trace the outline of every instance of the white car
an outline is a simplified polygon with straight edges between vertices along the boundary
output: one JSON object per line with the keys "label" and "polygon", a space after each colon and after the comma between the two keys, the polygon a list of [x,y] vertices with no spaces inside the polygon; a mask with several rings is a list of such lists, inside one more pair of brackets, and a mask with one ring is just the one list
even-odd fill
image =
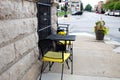
{"label": "white car", "polygon": [[104,13],[105,15],[109,15],[109,12],[111,11],[108,11]]}
{"label": "white car", "polygon": [[114,16],[114,11],[112,11],[110,12],[109,13],[110,16]]}
{"label": "white car", "polygon": [[116,10],[115,12],[114,10],[114,16],[120,16],[120,10]]}
{"label": "white car", "polygon": [[114,16],[114,11],[108,11],[104,13],[106,14],[104,15]]}

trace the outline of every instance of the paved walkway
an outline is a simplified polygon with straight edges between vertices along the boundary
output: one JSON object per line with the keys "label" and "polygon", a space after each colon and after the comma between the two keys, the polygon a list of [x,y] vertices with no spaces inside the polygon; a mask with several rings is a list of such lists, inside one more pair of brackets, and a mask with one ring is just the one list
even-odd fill
{"label": "paved walkway", "polygon": [[[64,74],[64,76],[63,80],[120,80],[119,78],[114,78],[100,77],[86,76],[74,75],[72,75]],[[45,73],[47,74],[43,74],[42,79],[43,80],[60,80],[61,75],[58,73]]]}
{"label": "paved walkway", "polygon": [[[118,46],[120,46],[120,45],[106,44],[110,40],[99,41],[95,40],[95,37],[91,36],[81,35],[77,35],[76,37],[76,41],[74,43],[74,74],[72,75],[70,74],[70,70],[68,70],[66,65],[65,64],[64,73],[64,80],[120,80],[120,53],[118,52],[114,52],[114,49]],[[44,75],[43,73],[42,80],[60,80],[61,73],[60,75],[61,69],[61,64],[57,63],[58,64],[54,64],[54,65],[49,73],[47,69]]]}

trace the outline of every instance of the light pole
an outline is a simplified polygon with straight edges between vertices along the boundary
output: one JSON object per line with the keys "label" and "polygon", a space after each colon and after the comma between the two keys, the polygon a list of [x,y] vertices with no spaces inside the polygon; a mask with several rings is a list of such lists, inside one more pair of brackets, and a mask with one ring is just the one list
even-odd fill
{"label": "light pole", "polygon": [[68,2],[65,2],[64,11],[65,12],[64,17],[67,17],[67,12],[68,6]]}

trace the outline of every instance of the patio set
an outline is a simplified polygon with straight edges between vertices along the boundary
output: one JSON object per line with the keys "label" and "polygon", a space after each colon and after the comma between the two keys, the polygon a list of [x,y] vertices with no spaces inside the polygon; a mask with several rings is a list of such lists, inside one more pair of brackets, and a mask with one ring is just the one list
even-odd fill
{"label": "patio set", "polygon": [[[42,63],[41,71],[39,72],[41,72],[39,80],[41,80],[42,76],[42,73],[44,73],[45,69],[48,68],[47,66],[49,66],[49,72],[50,71],[52,66],[56,64],[53,63],[60,63],[62,64],[61,75],[61,80],[63,80],[64,64],[65,62],[67,65],[68,69],[71,69],[71,74],[73,74],[73,42],[71,41],[75,41],[75,35],[69,35],[69,24],[60,24],[58,25],[57,34],[50,34],[50,35],[46,37],[46,39],[39,40],[38,46],[39,46],[40,55],[40,59]],[[71,67],[69,66],[69,62],[71,62]],[[71,61],[68,61],[69,60]]]}

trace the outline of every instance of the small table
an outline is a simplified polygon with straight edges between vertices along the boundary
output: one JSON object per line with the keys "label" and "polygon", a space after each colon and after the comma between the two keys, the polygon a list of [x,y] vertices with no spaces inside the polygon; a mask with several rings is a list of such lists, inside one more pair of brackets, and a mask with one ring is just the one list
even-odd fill
{"label": "small table", "polygon": [[75,41],[75,35],[63,35],[55,34],[51,34],[53,35],[49,35],[46,39],[54,40],[57,41],[61,40],[70,41]]}
{"label": "small table", "polygon": [[[49,39],[54,41],[58,41],[62,40],[67,41],[75,41],[75,37],[77,36],[73,35],[62,35],[56,34],[52,34],[50,35],[45,39]],[[71,48],[71,59],[72,57],[71,64],[71,74],[73,74],[73,48]],[[66,42],[65,41],[65,43],[66,43]]]}

